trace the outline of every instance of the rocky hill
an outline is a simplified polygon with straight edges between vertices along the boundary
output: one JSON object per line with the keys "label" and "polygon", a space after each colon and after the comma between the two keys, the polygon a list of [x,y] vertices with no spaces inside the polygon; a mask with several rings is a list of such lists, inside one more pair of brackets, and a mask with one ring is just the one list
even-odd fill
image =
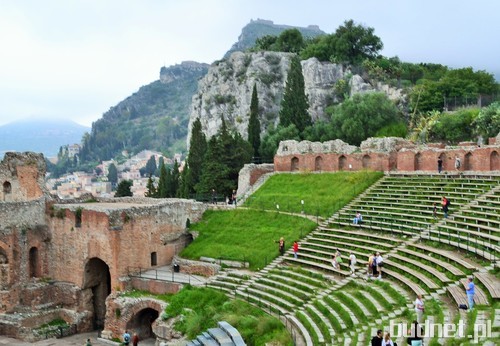
{"label": "rocky hill", "polygon": [[282,32],[289,29],[297,29],[300,31],[304,38],[313,38],[325,34],[317,25],[310,25],[307,27],[299,27],[276,24],[270,20],[256,19],[258,20],[252,20],[243,28],[238,40],[225,55],[224,58],[228,58],[233,53],[237,51],[245,51],[254,46],[256,39],[266,35],[278,36]]}
{"label": "rocky hill", "polygon": [[91,134],[84,139],[84,147],[82,151],[82,160],[87,161],[97,161],[110,159],[118,154],[123,150],[127,150],[133,153],[146,149],[166,151],[184,151],[192,95],[196,92],[198,80],[206,74],[209,64],[188,61],[174,66],[160,68],[160,79],[142,87],[138,91],[104,113],[102,118],[93,123]]}
{"label": "rocky hill", "polygon": [[[228,126],[238,131],[243,137],[247,138],[250,105],[253,86],[256,82],[258,93],[262,133],[266,132],[270,125],[276,125],[279,121],[279,111],[291,58],[294,54],[277,52],[265,52],[249,53],[235,52],[228,58],[212,65],[207,74],[199,83],[198,90],[194,96],[191,108],[188,136],[188,144],[192,124],[196,118],[200,119],[204,133],[210,137],[217,133],[223,115]],[[325,111],[326,107],[340,101],[334,87],[339,80],[345,79],[351,97],[354,93],[377,91],[383,91],[392,99],[404,99],[402,91],[379,83],[373,85],[364,80],[361,76],[352,73],[341,65],[319,61],[315,58],[301,61],[305,85],[305,91],[308,96],[310,106],[309,111],[313,121],[326,118]]]}

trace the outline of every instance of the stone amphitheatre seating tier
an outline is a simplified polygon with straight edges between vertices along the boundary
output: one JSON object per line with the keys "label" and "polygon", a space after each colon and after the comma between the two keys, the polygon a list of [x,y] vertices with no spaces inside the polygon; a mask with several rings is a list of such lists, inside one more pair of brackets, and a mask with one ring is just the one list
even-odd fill
{"label": "stone amphitheatre seating tier", "polygon": [[[454,284],[447,287],[447,290],[457,305],[457,306],[463,304],[468,305],[467,301],[467,297],[465,292],[465,288],[462,281],[459,285]],[[474,303],[478,305],[488,305],[488,300],[486,296],[483,291],[476,286],[475,291]]]}
{"label": "stone amphitheatre seating tier", "polygon": [[454,253],[453,252],[417,243],[412,243],[411,247],[427,252],[427,254],[435,254],[447,259],[454,263],[456,263],[469,270],[473,270],[473,271],[477,270],[477,266],[465,260],[461,257]]}
{"label": "stone amphitheatre seating tier", "polygon": [[461,270],[452,264],[452,263],[446,262],[431,256],[425,256],[425,254],[421,252],[411,250],[407,248],[400,248],[398,251],[407,255],[412,256],[416,258],[422,259],[425,261],[430,262],[437,266],[442,268],[449,272],[455,276],[462,276],[467,275]]}
{"label": "stone amphitheatre seating tier", "polygon": [[489,293],[493,299],[499,299],[500,297],[500,280],[498,279],[494,276],[488,273],[483,272],[479,272],[474,274],[474,277],[480,281],[486,288]]}
{"label": "stone amphitheatre seating tier", "polygon": [[399,254],[400,253],[395,253],[390,255],[390,260],[394,260],[395,259],[399,262],[408,263],[428,273],[434,277],[435,277],[442,283],[448,283],[452,281],[451,279],[447,277],[444,273],[439,271],[433,267],[432,267],[421,262],[413,259],[411,259],[404,255],[404,252],[403,255]]}

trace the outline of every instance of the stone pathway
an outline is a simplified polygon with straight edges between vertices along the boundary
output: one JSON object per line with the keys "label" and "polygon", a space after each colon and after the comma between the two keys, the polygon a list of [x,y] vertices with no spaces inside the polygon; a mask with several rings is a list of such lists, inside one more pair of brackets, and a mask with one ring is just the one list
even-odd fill
{"label": "stone pathway", "polygon": [[[80,346],[84,345],[87,338],[91,338],[93,346],[108,346],[113,345],[118,346],[119,344],[114,342],[102,339],[97,339],[97,332],[91,332],[89,333],[84,333],[71,336],[59,339],[49,339],[40,341],[33,343],[26,342],[10,338],[4,336],[0,336],[0,345],[17,346],[62,346]],[[139,342],[139,346],[155,346],[155,339],[151,338]]]}

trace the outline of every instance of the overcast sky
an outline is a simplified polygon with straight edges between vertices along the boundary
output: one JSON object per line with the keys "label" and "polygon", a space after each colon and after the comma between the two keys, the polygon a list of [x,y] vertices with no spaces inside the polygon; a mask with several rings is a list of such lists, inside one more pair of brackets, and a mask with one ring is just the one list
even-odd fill
{"label": "overcast sky", "polygon": [[317,25],[325,32],[332,33],[346,20],[352,19],[356,22],[373,28],[384,44],[383,55],[388,56],[399,56],[402,61],[439,63],[454,67],[472,66],[475,70],[486,70],[500,79],[500,1],[494,0],[351,0],[347,1],[319,0],[297,1],[291,0],[35,0],[0,0],[0,125],[19,119],[33,117],[48,117],[67,118],[88,126],[110,108],[145,85],[157,80],[161,66],[174,65],[187,60],[209,63],[221,58],[237,40],[242,28],[253,19],[267,19],[279,24],[298,26]]}

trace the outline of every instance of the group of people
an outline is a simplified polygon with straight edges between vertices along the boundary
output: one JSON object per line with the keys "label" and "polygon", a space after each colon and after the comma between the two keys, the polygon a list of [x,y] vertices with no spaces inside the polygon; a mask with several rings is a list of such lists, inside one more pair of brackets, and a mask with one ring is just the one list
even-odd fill
{"label": "group of people", "polygon": [[[339,249],[338,248],[332,256],[332,258],[331,262],[334,269],[340,269],[340,264],[344,262],[343,261],[341,253]],[[348,259],[349,263],[350,274],[353,275],[355,274],[355,266],[357,262],[356,255],[351,252]]]}
{"label": "group of people", "polygon": [[381,279],[382,277],[382,268],[384,264],[384,260],[380,253],[381,252],[375,252],[372,254],[370,254],[368,258],[367,271],[368,276],[371,277]]}
{"label": "group of people", "polygon": [[[439,173],[441,173],[443,169],[443,161],[441,157],[439,157],[437,161],[438,174]],[[455,163],[454,165],[456,170],[460,170],[461,166],[461,159],[457,156],[455,156]]]}
{"label": "group of people", "polygon": [[137,346],[139,342],[139,335],[138,337],[137,333],[134,333],[132,337],[131,336],[128,332],[129,331],[125,331],[125,332],[123,335],[123,344],[126,346],[130,345],[130,343],[131,341],[133,346]]}
{"label": "group of people", "polygon": [[[408,330],[406,342],[409,345],[415,346],[419,346],[423,345],[423,340],[424,332],[423,328],[418,321],[414,320],[411,325],[410,329]],[[392,340],[389,332],[386,332],[384,336],[382,329],[378,329],[376,334],[371,340],[371,346],[397,346],[397,343]]]}

